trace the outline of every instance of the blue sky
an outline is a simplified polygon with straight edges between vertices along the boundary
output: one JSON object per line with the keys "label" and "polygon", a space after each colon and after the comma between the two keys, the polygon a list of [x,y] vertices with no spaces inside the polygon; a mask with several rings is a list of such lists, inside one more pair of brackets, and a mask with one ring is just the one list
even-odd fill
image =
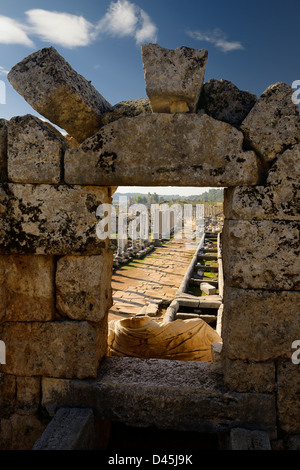
{"label": "blue sky", "polygon": [[[11,0],[0,4],[0,78],[6,87],[6,104],[0,103],[1,117],[6,119],[29,113],[39,116],[10,85],[5,74],[18,62],[38,49],[51,46],[55,47],[77,72],[85,76],[111,104],[126,100],[146,97],[141,55],[141,43],[156,42],[162,46],[171,49],[181,46],[208,49],[208,57],[205,80],[212,78],[229,80],[243,90],[247,90],[259,96],[268,86],[279,81],[291,84],[296,80],[300,80],[299,38],[300,0],[253,0],[249,2],[238,0],[185,0],[112,0],[74,0],[70,1],[46,0]],[[191,194],[196,192],[190,188],[182,190],[181,194]],[[178,192],[174,187],[170,193]],[[143,188],[146,193],[149,188]]]}

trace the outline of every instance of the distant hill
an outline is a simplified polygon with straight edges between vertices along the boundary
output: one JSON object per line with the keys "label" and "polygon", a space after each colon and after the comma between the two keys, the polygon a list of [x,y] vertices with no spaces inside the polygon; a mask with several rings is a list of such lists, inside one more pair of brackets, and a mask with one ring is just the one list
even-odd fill
{"label": "distant hill", "polygon": [[195,202],[223,202],[224,198],[224,192],[223,188],[212,188],[207,191],[198,195],[184,196],[176,194],[172,195],[158,195],[154,192],[155,193],[137,193],[133,192],[127,193],[120,193],[116,192],[113,196],[113,201],[115,204],[118,203],[120,196],[127,196],[128,202],[133,203],[157,203],[165,201],[177,201],[190,203]]}

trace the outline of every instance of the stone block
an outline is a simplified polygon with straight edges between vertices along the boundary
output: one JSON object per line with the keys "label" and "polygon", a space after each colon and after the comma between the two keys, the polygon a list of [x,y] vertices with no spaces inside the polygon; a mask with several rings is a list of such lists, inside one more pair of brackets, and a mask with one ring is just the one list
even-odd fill
{"label": "stone block", "polygon": [[16,451],[20,450],[26,451],[31,450],[34,444],[43,432],[46,426],[44,420],[37,416],[37,414],[25,413],[21,410],[9,416],[9,418],[0,420],[0,450],[11,451]]}
{"label": "stone block", "polygon": [[277,83],[268,87],[261,96],[241,125],[241,129],[245,136],[246,143],[261,156],[263,157],[266,162],[271,162],[289,146],[296,144],[300,141],[300,124],[299,107],[291,101],[294,91],[290,85],[283,83]]}
{"label": "stone block", "polygon": [[170,186],[221,186],[254,185],[260,182],[260,163],[254,152],[243,151],[243,134],[233,127],[206,115],[188,114],[164,114],[154,113],[150,115],[140,115],[133,118],[124,118],[107,125],[91,138],[86,140],[78,149],[69,149],[65,155],[65,181],[69,184],[89,184],[110,186],[123,185]]}
{"label": "stone block", "polygon": [[79,142],[94,134],[99,128],[102,115],[107,111],[111,110],[111,106],[93,86],[90,82],[76,72],[52,46],[37,51],[25,58],[11,69],[7,77],[13,87],[37,112],[64,130]]}
{"label": "stone block", "polygon": [[55,318],[55,292],[54,283],[55,261],[53,256],[30,255],[0,255],[0,322],[9,321],[21,321],[25,322],[40,321],[49,321]]}
{"label": "stone block", "polygon": [[286,291],[247,290],[225,287],[224,294],[224,312],[222,318],[222,336],[224,347],[222,352],[223,358],[234,360],[261,362],[275,361],[278,357],[291,357],[291,345],[294,340],[300,337],[300,321],[299,317],[300,291]]}
{"label": "stone block", "polygon": [[20,376],[16,377],[17,389],[17,393],[16,398],[18,407],[23,409],[37,409],[40,404],[41,388],[41,381],[40,377],[30,377]]}
{"label": "stone block", "polygon": [[7,127],[8,121],[4,119],[0,119],[0,181],[6,181],[7,179]]}
{"label": "stone block", "polygon": [[225,188],[224,193],[224,214],[227,219],[267,220],[299,220],[300,206],[300,183],[283,183],[276,186],[271,185],[264,186]]}
{"label": "stone block", "polygon": [[62,159],[64,152],[69,146],[68,142],[63,135],[59,133],[56,129],[34,116],[26,115],[25,116],[12,118],[9,122],[8,129],[8,149],[7,153],[8,165],[8,177],[10,181],[24,183],[46,183],[53,184],[61,182],[62,176]]}
{"label": "stone block", "polygon": [[280,154],[269,170],[267,178],[267,184],[275,188],[280,185],[299,184],[300,174],[300,145],[294,145],[292,148],[287,150]]}
{"label": "stone block", "polygon": [[273,393],[275,390],[275,366],[273,362],[266,363],[260,362],[246,362],[238,360],[230,361],[232,360],[224,360],[222,366],[224,379],[224,383],[230,390],[243,393],[247,392],[252,393]]}
{"label": "stone block", "polygon": [[80,378],[96,377],[99,362],[106,353],[107,345],[107,319],[95,325],[87,322],[68,321],[46,322],[9,322],[0,324],[0,338],[8,345],[7,352],[6,364],[0,366],[0,370],[8,374],[21,375],[30,377],[39,375],[53,377]]}
{"label": "stone block", "polygon": [[238,87],[229,81],[223,79],[221,80],[211,79],[203,85],[200,99],[199,108],[204,110],[207,114],[215,119],[226,122],[237,128],[239,128],[241,124],[255,104],[257,100],[257,98],[254,94],[244,91],[239,90]]}
{"label": "stone block", "polygon": [[224,277],[228,286],[250,289],[291,290],[300,290],[300,259],[299,254],[300,250],[299,239],[300,222],[292,221],[246,220],[227,220],[224,223],[222,239],[223,249],[223,261]]}
{"label": "stone block", "polygon": [[[288,434],[300,434],[300,402],[299,398],[300,382],[300,364],[293,364],[291,360],[289,361],[281,361],[278,367],[277,378],[278,390],[277,394],[278,414],[278,423],[281,430]],[[300,335],[295,332],[294,339],[299,339]],[[293,351],[291,348],[291,355]]]}
{"label": "stone block", "polygon": [[200,288],[202,292],[209,295],[213,295],[216,294],[216,287],[213,286],[208,283],[200,283]]}
{"label": "stone block", "polygon": [[230,433],[229,446],[229,450],[249,451],[250,450],[259,451],[272,450],[268,434],[266,432],[259,430],[251,430],[243,428],[233,428]]}
{"label": "stone block", "polygon": [[112,271],[113,255],[112,250],[101,255],[87,256],[66,256],[59,259],[57,263],[56,280],[56,306],[61,315],[66,316],[74,320],[84,320],[97,322],[104,318],[112,304],[111,279]]}
{"label": "stone block", "polygon": [[75,254],[98,254],[102,252],[102,248],[106,245],[106,241],[99,240],[96,233],[96,226],[99,221],[96,215],[97,207],[103,203],[110,203],[112,199],[108,195],[108,188],[42,184],[38,185],[10,183],[0,185],[0,233],[1,237],[0,254],[54,254],[58,255]]}
{"label": "stone block", "polygon": [[149,98],[153,112],[164,113],[189,112],[195,113],[203,84],[208,53],[205,49],[198,50],[186,47],[180,47],[176,49],[167,49],[162,47],[157,44],[146,44],[142,46],[142,56],[144,73],[146,88],[146,92]]}
{"label": "stone block", "polygon": [[13,409],[16,403],[16,378],[14,375],[10,375],[0,372],[0,391],[1,389],[0,397],[0,418],[7,417]]}
{"label": "stone block", "polygon": [[121,118],[128,117],[134,117],[141,114],[148,114],[152,113],[150,102],[148,98],[142,98],[140,99],[132,100],[120,102],[113,106],[111,111],[107,111],[101,118],[101,127],[104,126]]}
{"label": "stone block", "polygon": [[265,186],[225,188],[224,197],[224,213],[226,218],[245,219],[292,220],[298,220],[300,212],[300,145],[296,145],[291,149],[287,150],[277,157],[268,172]]}
{"label": "stone block", "polygon": [[95,430],[93,410],[89,408],[82,409],[80,408],[60,408],[50,422],[42,435],[33,446],[33,450],[41,451],[42,450],[51,450],[56,451],[60,450],[64,451],[95,450]]}

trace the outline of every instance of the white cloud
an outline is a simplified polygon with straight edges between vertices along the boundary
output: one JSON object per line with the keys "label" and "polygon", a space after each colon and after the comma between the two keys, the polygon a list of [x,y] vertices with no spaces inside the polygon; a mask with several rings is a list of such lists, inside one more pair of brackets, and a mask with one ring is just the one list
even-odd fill
{"label": "white cloud", "polygon": [[75,15],[63,12],[50,11],[41,9],[31,9],[25,12],[27,20],[23,25],[11,18],[0,15],[0,43],[11,44],[21,44],[33,47],[34,43],[29,36],[37,36],[41,41],[63,46],[61,47],[70,48],[90,45],[98,38],[107,35],[115,37],[133,37],[137,44],[145,42],[156,42],[157,32],[157,28],[147,13],[135,4],[127,0],[119,0],[111,2],[105,15],[97,23],[93,24],[87,20],[82,16]]}
{"label": "white cloud", "polygon": [[141,22],[141,27],[137,30],[135,35],[137,43],[144,43],[149,41],[155,43],[157,40],[157,28],[150,18],[148,14],[143,10],[141,8],[140,12]]}
{"label": "white cloud", "polygon": [[99,31],[103,33],[107,33],[112,35],[121,37],[123,36],[134,35],[136,27],[138,21],[137,14],[137,7],[133,4],[126,0],[119,0],[115,3],[111,3],[105,16],[99,21],[98,26]]}
{"label": "white cloud", "polygon": [[0,43],[7,44],[19,44],[27,46],[33,46],[33,43],[26,33],[24,26],[13,19],[5,16],[0,15]]}
{"label": "white cloud", "polygon": [[228,41],[226,35],[221,29],[216,29],[210,32],[203,33],[199,31],[188,31],[187,34],[191,37],[198,40],[208,42],[212,44],[216,47],[220,49],[224,52],[227,52],[235,50],[239,50],[244,49],[243,45],[238,41]]}
{"label": "white cloud", "polygon": [[67,48],[71,48],[79,46],[88,46],[95,38],[95,27],[83,17],[64,13],[43,10],[41,9],[33,9],[25,12],[27,16],[31,33],[37,35],[43,41],[49,42],[60,45]]}
{"label": "white cloud", "polygon": [[107,12],[98,24],[98,29],[101,34],[108,34],[112,36],[118,37],[133,36],[136,40],[137,44],[144,42],[156,42],[157,34],[157,28],[146,12],[136,5],[126,0],[117,0],[117,2],[111,2],[111,3]]}
{"label": "white cloud", "polygon": [[0,66],[0,74],[1,76],[5,76],[7,75],[9,71],[7,70],[2,66]]}

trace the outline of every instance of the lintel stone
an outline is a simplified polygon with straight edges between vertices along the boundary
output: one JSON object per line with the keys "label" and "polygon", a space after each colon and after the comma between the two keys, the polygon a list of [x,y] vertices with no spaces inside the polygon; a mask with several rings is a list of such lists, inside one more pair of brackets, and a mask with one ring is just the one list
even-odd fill
{"label": "lintel stone", "polygon": [[243,151],[243,134],[228,124],[214,119],[206,115],[153,113],[148,115],[141,115],[131,118],[122,118],[104,127],[92,137],[86,140],[79,148],[67,150],[65,157],[65,181],[69,184],[89,184],[105,186],[127,185],[154,186],[219,186],[256,185],[261,179],[261,166],[258,158],[253,151]]}

